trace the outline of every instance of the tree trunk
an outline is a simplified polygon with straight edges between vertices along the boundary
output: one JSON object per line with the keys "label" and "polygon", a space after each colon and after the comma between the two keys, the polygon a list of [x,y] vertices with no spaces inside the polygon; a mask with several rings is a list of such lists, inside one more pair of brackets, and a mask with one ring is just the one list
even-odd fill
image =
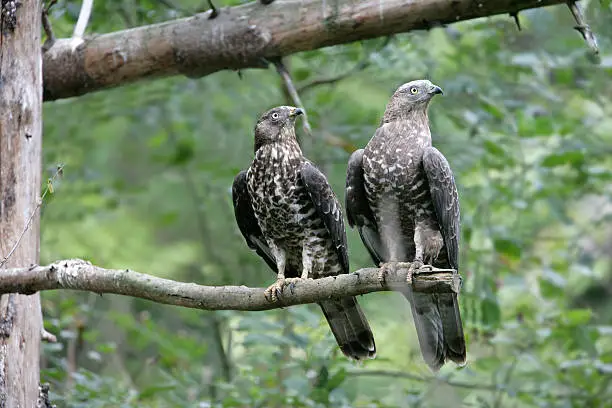
{"label": "tree trunk", "polygon": [[[41,8],[38,0],[5,1],[1,0],[0,43],[0,262],[13,250],[32,216],[31,224],[4,266],[0,267],[0,276],[4,268],[12,266],[25,266],[37,263],[39,254],[39,224],[37,202],[40,195],[42,102],[42,59],[40,46]],[[29,296],[14,294],[0,297],[0,408],[35,407],[39,391],[39,354],[42,320],[39,294]]]}

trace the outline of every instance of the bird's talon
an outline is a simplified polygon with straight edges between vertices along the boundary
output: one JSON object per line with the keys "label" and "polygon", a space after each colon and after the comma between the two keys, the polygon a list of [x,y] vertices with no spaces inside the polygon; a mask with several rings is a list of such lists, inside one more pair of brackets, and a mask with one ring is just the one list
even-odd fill
{"label": "bird's talon", "polygon": [[273,303],[278,301],[282,295],[282,290],[285,283],[285,279],[278,279],[275,283],[271,285],[265,290],[264,295],[269,302]]}
{"label": "bird's talon", "polygon": [[380,269],[378,275],[378,279],[381,285],[385,285],[386,280],[386,276],[391,270],[395,270],[397,266],[397,263],[393,262],[387,262],[385,263],[381,263],[380,265]]}
{"label": "bird's talon", "polygon": [[423,262],[419,260],[415,260],[415,261],[411,263],[408,269],[408,273],[406,278],[407,282],[411,283],[413,274],[417,274],[420,272],[420,268],[423,266]]}
{"label": "bird's talon", "polygon": [[383,285],[385,284],[385,280],[386,270],[387,269],[381,268],[378,273],[378,280],[381,285]]}

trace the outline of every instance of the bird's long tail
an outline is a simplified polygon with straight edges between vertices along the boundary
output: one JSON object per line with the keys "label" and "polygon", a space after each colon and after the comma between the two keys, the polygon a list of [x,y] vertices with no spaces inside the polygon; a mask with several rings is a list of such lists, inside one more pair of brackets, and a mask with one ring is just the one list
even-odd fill
{"label": "bird's long tail", "polygon": [[451,360],[460,365],[464,365],[466,360],[466,349],[462,322],[458,305],[457,295],[453,293],[416,293],[408,289],[403,294],[410,302],[422,356],[432,370],[437,372],[447,359]]}
{"label": "bird's long tail", "polygon": [[351,358],[358,360],[375,357],[376,351],[373,335],[366,318],[355,297],[348,297],[338,300],[330,300],[319,303],[327,320],[333,334],[340,348],[345,355]]}

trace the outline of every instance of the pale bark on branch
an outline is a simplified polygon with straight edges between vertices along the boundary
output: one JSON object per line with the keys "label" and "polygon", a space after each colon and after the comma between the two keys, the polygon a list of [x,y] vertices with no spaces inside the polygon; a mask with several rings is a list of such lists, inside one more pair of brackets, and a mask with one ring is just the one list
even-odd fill
{"label": "pale bark on branch", "polygon": [[565,3],[565,0],[505,0],[485,1],[463,0],[344,0],[332,1],[310,0],[277,0],[268,6],[258,2],[220,9],[218,17],[209,19],[210,11],[187,18],[92,37],[79,44],[69,39],[58,39],[44,55],[43,73],[44,79],[44,100],[53,100],[76,96],[133,82],[143,79],[183,74],[192,77],[201,77],[221,70],[267,67],[266,59],[324,47],[421,29],[497,14],[515,14],[525,9]]}
{"label": "pale bark on branch", "polygon": [[[159,303],[206,310],[231,310],[256,311],[273,309],[287,306],[317,302],[323,300],[364,294],[379,291],[407,289],[407,269],[402,266],[390,271],[386,276],[384,285],[379,282],[378,275],[379,270],[375,268],[365,268],[350,274],[312,280],[300,281],[291,286],[286,286],[281,301],[272,303],[264,297],[264,288],[251,288],[244,286],[205,286],[192,283],[184,283],[152,276],[125,269],[119,270],[105,269],[79,259],[61,261],[45,266],[36,266],[3,270],[0,274],[0,294],[11,293],[31,294],[43,290],[66,289],[125,295],[149,300]],[[435,269],[429,271],[422,267],[419,273],[412,276],[412,290],[420,292],[459,292],[461,283],[458,273],[451,269]]]}

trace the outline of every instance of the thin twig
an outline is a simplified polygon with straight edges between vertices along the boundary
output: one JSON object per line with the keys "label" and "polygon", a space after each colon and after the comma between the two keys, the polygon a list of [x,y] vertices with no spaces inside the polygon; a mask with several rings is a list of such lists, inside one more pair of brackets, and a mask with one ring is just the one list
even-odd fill
{"label": "thin twig", "polygon": [[[360,60],[355,66],[344,73],[336,76],[325,78],[321,78],[315,79],[305,84],[298,87],[297,92],[300,94],[313,88],[321,85],[332,84],[340,81],[358,72],[362,71],[368,67],[371,63],[371,57],[373,53],[369,53]],[[390,42],[393,37],[389,35],[382,44],[377,48],[375,52],[379,52],[385,48]]]}
{"label": "thin twig", "polygon": [[44,9],[44,11],[48,14],[51,8],[56,4],[58,0],[51,0]]}
{"label": "thin twig", "polygon": [[309,137],[312,137],[312,132],[310,124],[308,120],[307,112],[302,103],[298,92],[294,84],[290,74],[284,64],[281,58],[272,58],[271,61],[275,66],[277,71],[281,77],[288,93],[294,105],[295,106],[302,109],[304,112],[302,121],[304,130]]}
{"label": "thin twig", "polygon": [[517,12],[510,13],[510,16],[513,18],[518,30],[518,31],[522,31],[519,15],[519,14],[518,10]]}
{"label": "thin twig", "polygon": [[501,387],[497,390],[497,394],[493,408],[501,408],[504,394],[508,392],[506,389],[508,384],[509,384],[512,376],[519,360],[519,357],[515,357],[507,370],[502,383],[506,387],[502,388]]}
{"label": "thin twig", "polygon": [[93,6],[93,0],[83,0],[83,1],[77,22],[74,29],[73,36],[77,38],[82,38],[83,36],[89,20]]}
{"label": "thin twig", "polygon": [[349,371],[348,374],[354,376],[379,376],[397,378],[403,378],[415,381],[428,383],[439,381],[452,386],[461,388],[494,391],[498,389],[498,387],[492,384],[476,384],[464,382],[448,380],[442,377],[435,377],[431,376],[427,377],[401,371],[383,370],[356,370],[354,371]]}
{"label": "thin twig", "polygon": [[163,5],[170,10],[179,11],[184,14],[191,14],[193,13],[189,11],[174,3],[174,1],[170,0],[158,0],[159,3]]}
{"label": "thin twig", "polygon": [[576,1],[568,1],[567,4],[577,24],[574,28],[579,31],[583,38],[586,42],[589,47],[596,56],[599,55],[599,50],[596,38],[586,21],[580,7]]}
{"label": "thin twig", "polygon": [[420,382],[429,383],[439,381],[453,387],[477,390],[490,391],[497,391],[512,395],[545,395],[550,398],[560,399],[573,398],[578,398],[583,399],[588,398],[588,395],[584,395],[572,393],[548,393],[544,394],[544,390],[541,388],[520,389],[516,390],[510,389],[504,385],[490,384],[480,384],[449,380],[443,377],[421,376],[401,371],[387,370],[350,370],[347,374],[354,376],[379,376],[397,378],[403,378]]}
{"label": "thin twig", "polygon": [[28,230],[31,224],[34,217],[38,211],[44,200],[46,196],[53,188],[53,183],[57,177],[63,175],[63,165],[59,165],[54,175],[49,179],[48,178],[47,186],[41,197],[37,201],[36,206],[30,215],[27,221],[25,226],[17,240],[7,255],[0,262],[0,268],[2,268],[6,263],[18,247],[25,234]]}
{"label": "thin twig", "polygon": [[219,12],[217,8],[215,6],[212,0],[207,0],[208,3],[211,11],[211,13],[208,18],[209,20],[212,19],[216,18],[219,14]]}
{"label": "thin twig", "polygon": [[48,48],[50,48],[55,41],[56,39],[53,32],[52,27],[49,20],[47,12],[44,9],[42,12],[42,22],[44,33],[45,31],[46,39],[44,45]]}
{"label": "thin twig", "polygon": [[52,46],[56,39],[53,32],[52,27],[50,23],[48,15],[50,10],[53,5],[57,3],[57,0],[51,0],[46,7],[43,7],[42,14],[42,23],[45,34],[47,38],[46,39],[43,45],[44,49],[47,50]]}

